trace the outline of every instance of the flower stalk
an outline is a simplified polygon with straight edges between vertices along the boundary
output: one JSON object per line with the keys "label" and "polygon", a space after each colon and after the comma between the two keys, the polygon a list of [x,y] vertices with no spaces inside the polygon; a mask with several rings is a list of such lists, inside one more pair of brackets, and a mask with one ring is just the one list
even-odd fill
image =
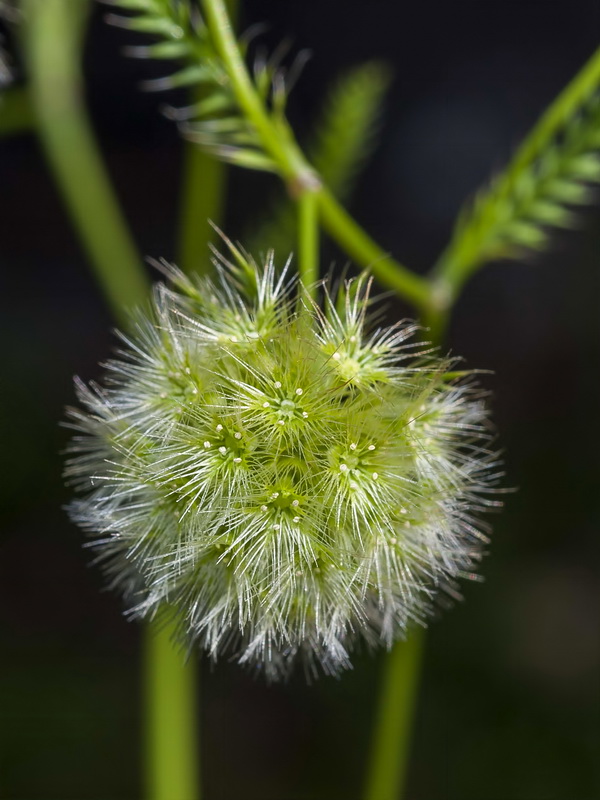
{"label": "flower stalk", "polygon": [[181,648],[176,647],[173,641],[174,627],[159,618],[145,626],[145,645],[143,655],[145,670],[144,691],[146,720],[145,731],[145,783],[147,800],[197,800],[201,797],[200,786],[200,768],[198,733],[197,659],[192,657],[187,661]]}
{"label": "flower stalk", "polygon": [[148,283],[134,243],[122,216],[116,196],[105,171],[86,112],[82,90],[81,53],[91,4],[86,0],[23,0],[26,23],[22,28],[24,51],[29,81],[29,95],[35,115],[37,132],[58,187],[99,282],[117,319],[123,323],[128,319],[126,311],[135,308],[147,295]]}

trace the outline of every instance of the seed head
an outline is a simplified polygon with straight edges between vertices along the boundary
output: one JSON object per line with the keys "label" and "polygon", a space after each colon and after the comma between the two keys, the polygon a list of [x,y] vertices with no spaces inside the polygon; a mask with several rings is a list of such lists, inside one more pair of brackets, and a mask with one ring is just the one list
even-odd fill
{"label": "seed head", "polygon": [[178,269],[162,264],[170,284],[156,286],[150,311],[138,314],[130,336],[121,335],[122,348],[108,365],[104,385],[75,383],[82,410],[70,409],[71,426],[77,430],[66,472],[82,496],[70,505],[71,516],[89,535],[112,585],[124,594],[133,617],[146,618],[168,609],[177,616],[183,638],[201,644],[214,658],[228,652],[244,663],[260,665],[271,678],[285,674],[296,657],[331,674],[350,666],[350,652],[358,642],[389,646],[414,623],[423,625],[440,590],[456,594],[455,578],[472,575],[486,539],[473,517],[486,507],[494,456],[487,450],[486,413],[473,382],[452,380],[447,374],[449,364],[409,342],[417,327],[407,323],[373,329],[368,319],[369,284],[365,277],[344,286],[335,298],[326,289],[323,309],[305,296],[299,308],[285,270],[278,276],[270,259],[261,268],[234,248],[235,267],[221,260],[217,281],[188,279]]}

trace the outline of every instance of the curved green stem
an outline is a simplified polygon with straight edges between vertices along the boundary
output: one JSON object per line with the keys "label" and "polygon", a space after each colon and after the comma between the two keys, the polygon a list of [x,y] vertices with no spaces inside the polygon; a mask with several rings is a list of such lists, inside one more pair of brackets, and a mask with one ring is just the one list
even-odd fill
{"label": "curved green stem", "polygon": [[318,255],[319,245],[319,231],[317,201],[314,193],[306,191],[302,194],[298,201],[298,268],[300,278],[304,286],[314,297],[319,276],[319,259]]}
{"label": "curved green stem", "polygon": [[37,130],[58,187],[99,281],[115,315],[122,322],[127,321],[125,310],[137,305],[147,296],[148,283],[134,243],[122,218],[117,199],[106,175],[86,113],[83,100],[80,58],[89,10],[88,0],[24,0],[26,23],[23,27],[24,49],[30,85],[30,98],[36,118]]}
{"label": "curved green stem", "polygon": [[504,181],[508,184],[512,183],[515,175],[535,160],[542,150],[546,148],[568,121],[575,116],[582,103],[596,91],[600,82],[600,48],[598,48],[575,77],[568,84],[543,113],[515,154],[504,176]]}
{"label": "curved green stem", "polygon": [[[30,95],[36,118],[38,131],[54,176],[111,308],[121,323],[128,324],[127,309],[143,302],[148,294],[148,282],[104,169],[85,111],[81,87],[80,58],[88,10],[88,0],[26,0],[26,22],[23,32],[26,59],[29,71]],[[184,663],[183,656],[172,644],[169,629],[151,626],[147,631],[145,698],[147,711],[146,728],[147,739],[146,762],[147,792],[150,800],[195,800],[199,797],[198,780],[198,751],[195,727],[196,711],[193,662]]]}
{"label": "curved green stem", "polygon": [[184,662],[184,654],[172,643],[173,627],[158,620],[145,627],[145,705],[147,710],[146,733],[146,796],[148,800],[198,800],[200,796],[199,751],[197,732],[198,701],[197,696],[197,673],[195,659]]}
{"label": "curved green stem", "polygon": [[311,171],[293,139],[284,135],[284,129],[275,127],[255,89],[240,52],[227,10],[225,0],[203,0],[202,6],[215,47],[226,68],[236,99],[246,118],[255,128],[265,148],[278,164],[284,177],[292,182],[297,181],[306,170],[310,175]]}
{"label": "curved green stem", "polygon": [[359,265],[370,268],[375,276],[384,284],[421,309],[426,308],[429,301],[430,283],[412,272],[383,252],[342,207],[321,182],[301,151],[291,131],[282,119],[273,120],[256,91],[240,53],[239,48],[228,19],[224,0],[203,0],[202,4],[207,23],[216,48],[225,66],[239,105],[248,120],[254,127],[259,136],[266,151],[276,163],[282,178],[287,182],[293,197],[298,200],[306,193],[314,193],[318,201],[319,214],[328,233]]}

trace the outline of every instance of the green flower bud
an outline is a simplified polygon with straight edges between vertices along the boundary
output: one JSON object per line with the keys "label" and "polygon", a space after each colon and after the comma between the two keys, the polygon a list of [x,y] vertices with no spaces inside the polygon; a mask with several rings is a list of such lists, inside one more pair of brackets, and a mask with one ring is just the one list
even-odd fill
{"label": "green flower bud", "polygon": [[280,677],[299,655],[310,668],[333,673],[350,666],[350,652],[359,641],[388,647],[415,623],[424,624],[440,591],[456,592],[455,578],[470,576],[487,540],[473,517],[487,506],[495,457],[489,450],[485,408],[473,383],[448,376],[449,363],[409,342],[417,326],[401,322],[389,328],[369,329],[369,283],[364,277],[348,284],[333,298],[326,289],[323,309],[304,296],[300,308],[292,296],[293,280],[277,275],[271,259],[261,268],[234,249],[236,267],[220,259],[218,280],[189,279],[174,267],[162,265],[171,285],[157,285],[149,313],[138,313],[133,331],[108,367],[104,386],[76,384],[82,410],[70,409],[70,421],[76,432],[66,473],[83,495],[70,506],[72,518],[88,533],[112,584],[125,594],[132,617],[147,618],[167,609],[176,614],[185,640],[199,643],[215,658],[224,652],[263,668],[269,677]]}

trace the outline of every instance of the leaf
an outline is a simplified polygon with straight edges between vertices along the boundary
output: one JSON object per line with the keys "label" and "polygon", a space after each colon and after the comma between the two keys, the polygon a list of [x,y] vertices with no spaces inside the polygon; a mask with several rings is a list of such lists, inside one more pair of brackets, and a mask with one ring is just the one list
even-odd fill
{"label": "leaf", "polygon": [[600,49],[544,114],[504,172],[498,176],[469,203],[459,213],[449,246],[442,255],[434,271],[440,279],[457,289],[468,276],[488,261],[495,258],[519,258],[528,251],[539,251],[548,245],[551,228],[565,228],[573,226],[575,217],[572,207],[588,203],[592,198],[591,185],[600,183],[600,130]]}
{"label": "leaf", "polygon": [[[131,13],[127,16],[108,14],[107,21],[126,29],[154,36],[160,40],[150,45],[125,48],[125,52],[132,57],[182,61],[181,67],[170,74],[143,82],[142,88],[152,91],[162,91],[185,87],[196,87],[191,105],[181,109],[165,106],[165,115],[178,123],[181,134],[215,157],[249,169],[275,171],[275,163],[263,150],[255,131],[240,108],[227,73],[208,30],[202,21],[194,0],[103,0],[111,6]],[[270,59],[255,69],[255,89],[261,96],[275,121],[282,116],[287,96],[284,74],[278,63],[286,48],[280,48]],[[240,42],[240,50],[246,47]]]}

